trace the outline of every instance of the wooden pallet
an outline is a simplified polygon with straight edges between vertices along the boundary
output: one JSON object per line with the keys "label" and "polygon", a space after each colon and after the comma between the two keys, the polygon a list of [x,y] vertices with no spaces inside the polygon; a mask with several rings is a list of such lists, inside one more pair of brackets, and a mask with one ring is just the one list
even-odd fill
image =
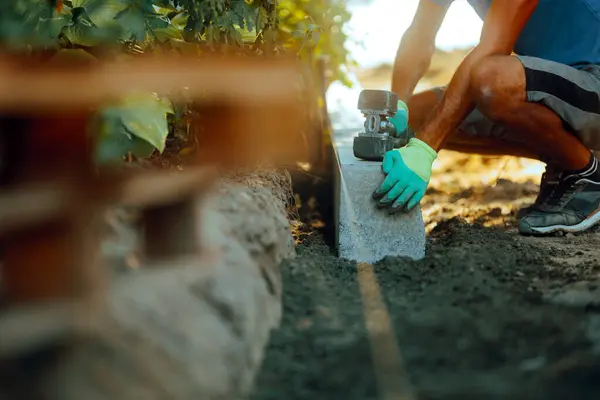
{"label": "wooden pallet", "polygon": [[[275,160],[279,157],[294,157],[297,150],[286,138],[285,126],[302,127],[302,101],[298,95],[297,84],[299,69],[294,61],[286,60],[211,58],[201,59],[162,59],[142,57],[126,62],[103,63],[96,65],[32,65],[28,61],[0,55],[0,192],[0,247],[3,255],[0,272],[1,303],[0,314],[0,360],[25,354],[73,331],[77,305],[98,292],[107,270],[98,261],[99,230],[104,209],[118,203],[126,203],[142,208],[146,257],[161,258],[197,252],[199,219],[195,205],[206,193],[217,176],[215,168],[245,165],[260,160]],[[107,101],[137,91],[167,93],[186,87],[186,97],[194,99],[199,110],[204,111],[203,132],[196,132],[201,150],[193,166],[180,173],[163,172],[127,173],[121,171],[97,171],[92,162],[92,137],[86,133],[90,111]]]}

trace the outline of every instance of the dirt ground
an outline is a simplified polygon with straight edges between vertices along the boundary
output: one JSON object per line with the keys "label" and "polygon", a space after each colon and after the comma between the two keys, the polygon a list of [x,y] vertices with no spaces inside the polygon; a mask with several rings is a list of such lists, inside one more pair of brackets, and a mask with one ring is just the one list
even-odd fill
{"label": "dirt ground", "polygon": [[[517,159],[470,157],[447,152],[440,157],[430,189],[422,205],[428,231],[428,246],[426,258],[417,262],[397,257],[384,259],[375,268],[409,378],[420,399],[600,399],[600,231],[596,230],[584,234],[538,238],[519,237],[516,230],[516,210],[535,199],[542,165]],[[336,258],[314,222],[297,228],[298,257],[283,264],[284,306],[282,326],[274,334],[252,399],[256,400],[303,399],[380,399],[373,370],[355,263]]]}

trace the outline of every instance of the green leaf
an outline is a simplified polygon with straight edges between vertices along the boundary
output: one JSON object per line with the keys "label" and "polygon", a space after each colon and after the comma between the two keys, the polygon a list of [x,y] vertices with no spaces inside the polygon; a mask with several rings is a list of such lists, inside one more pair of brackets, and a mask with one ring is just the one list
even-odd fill
{"label": "green leaf", "polygon": [[100,163],[109,163],[120,162],[127,153],[131,152],[138,158],[148,158],[157,148],[160,152],[164,151],[165,142],[169,132],[167,121],[167,114],[173,114],[174,110],[170,102],[152,94],[142,94],[131,96],[101,110],[93,121],[93,126],[97,135],[95,153],[96,161]]}
{"label": "green leaf", "polygon": [[219,28],[214,25],[211,25],[206,28],[206,41],[211,45],[219,41],[219,40],[221,36],[221,32],[220,28]]}
{"label": "green leaf", "polygon": [[171,24],[178,29],[183,30],[187,24],[189,18],[189,14],[187,12],[183,12],[178,14],[173,18],[171,20]]}
{"label": "green leaf", "polygon": [[155,95],[136,95],[128,98],[117,104],[115,109],[111,110],[119,115],[122,123],[129,132],[149,143],[161,152],[165,150],[165,142],[169,132],[167,120],[167,114],[173,114],[173,109],[171,104]]}
{"label": "green leaf", "polygon": [[236,2],[231,2],[231,10],[229,16],[231,23],[237,25],[241,27],[246,27],[246,16],[249,16],[251,11],[252,11],[249,5],[242,1]]}
{"label": "green leaf", "polygon": [[[155,6],[159,8],[165,8],[171,10],[172,10],[172,2],[169,0],[155,0],[154,3]],[[177,3],[177,0],[175,0],[175,3]]]}
{"label": "green leaf", "polygon": [[170,26],[166,28],[157,28],[152,31],[156,37],[157,40],[162,41],[169,40],[167,39],[183,40],[183,32],[174,26]]}
{"label": "green leaf", "polygon": [[102,164],[122,162],[124,156],[131,152],[138,158],[146,158],[151,156],[155,149],[152,145],[134,135],[129,134],[124,127],[119,128],[111,127],[107,127],[104,134],[101,134],[96,141],[95,154],[95,159],[97,163]]}
{"label": "green leaf", "polygon": [[61,15],[55,18],[45,19],[40,19],[40,23],[38,26],[37,30],[43,32],[43,34],[51,38],[57,38],[60,34],[63,28],[69,24],[69,19],[65,16]]}
{"label": "green leaf", "polygon": [[244,41],[242,35],[239,31],[234,29],[235,30],[228,31],[230,41],[240,47],[244,45]]}
{"label": "green leaf", "polygon": [[168,2],[158,2],[155,4],[155,10],[157,14],[163,15],[167,15],[172,12],[177,11],[169,5]]}
{"label": "green leaf", "polygon": [[150,16],[146,16],[146,22],[150,29],[162,28],[166,28],[170,26],[170,22],[168,18],[168,17],[161,15],[152,15]]}
{"label": "green leaf", "polygon": [[127,8],[128,4],[123,0],[72,0],[73,7],[81,7],[85,8],[90,19],[96,26],[101,27],[105,26],[108,23],[115,19],[118,14]]}
{"label": "green leaf", "polygon": [[240,32],[242,39],[244,43],[254,43],[256,40],[257,36],[256,32],[252,31],[249,31],[245,29],[242,29]]}
{"label": "green leaf", "polygon": [[70,14],[64,14],[54,13],[51,8],[47,3],[36,0],[31,0],[7,1],[0,1],[0,44],[5,47],[13,48],[17,50],[22,49],[26,46],[33,46],[33,48],[56,48],[58,44],[58,38],[63,27],[69,23],[70,19]]}
{"label": "green leaf", "polygon": [[265,26],[268,21],[268,18],[267,13],[264,8],[260,8],[258,13],[256,17],[256,23],[255,21],[256,30],[259,31],[263,30]]}
{"label": "green leaf", "polygon": [[116,21],[123,30],[122,38],[126,40],[130,39],[134,39],[138,41],[143,41],[146,37],[146,21],[143,14],[136,10],[132,9],[128,9],[119,16]]}
{"label": "green leaf", "polygon": [[89,47],[98,45],[111,38],[106,31],[93,26],[88,25],[82,22],[80,22],[73,25],[69,26],[63,28],[63,34],[73,44]]}

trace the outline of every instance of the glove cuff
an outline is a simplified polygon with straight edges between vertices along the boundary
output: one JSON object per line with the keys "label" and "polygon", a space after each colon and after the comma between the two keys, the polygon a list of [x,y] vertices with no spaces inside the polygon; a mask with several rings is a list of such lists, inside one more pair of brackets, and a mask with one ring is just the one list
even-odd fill
{"label": "glove cuff", "polygon": [[416,147],[424,151],[428,156],[432,164],[435,161],[438,155],[436,151],[429,146],[428,144],[421,140],[413,137],[409,141],[407,145],[407,147]]}
{"label": "glove cuff", "polygon": [[398,100],[397,107],[398,111],[402,110],[406,112],[407,116],[409,111],[407,104],[403,101],[402,100]]}
{"label": "glove cuff", "polygon": [[409,112],[406,104],[402,101],[398,99],[397,106],[397,110],[394,116],[391,118],[390,122],[395,126],[396,130],[396,135],[401,135],[406,129],[408,125]]}

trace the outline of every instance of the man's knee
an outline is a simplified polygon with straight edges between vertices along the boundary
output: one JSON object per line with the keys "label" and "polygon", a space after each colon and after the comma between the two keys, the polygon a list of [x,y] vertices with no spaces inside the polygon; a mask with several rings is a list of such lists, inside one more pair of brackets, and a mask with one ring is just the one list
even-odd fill
{"label": "man's knee", "polygon": [[489,117],[493,119],[501,119],[507,113],[513,112],[519,105],[526,100],[525,95],[525,80],[524,69],[520,61],[515,56],[491,56],[484,59],[474,66],[471,72],[469,85],[471,95],[480,110]]}

